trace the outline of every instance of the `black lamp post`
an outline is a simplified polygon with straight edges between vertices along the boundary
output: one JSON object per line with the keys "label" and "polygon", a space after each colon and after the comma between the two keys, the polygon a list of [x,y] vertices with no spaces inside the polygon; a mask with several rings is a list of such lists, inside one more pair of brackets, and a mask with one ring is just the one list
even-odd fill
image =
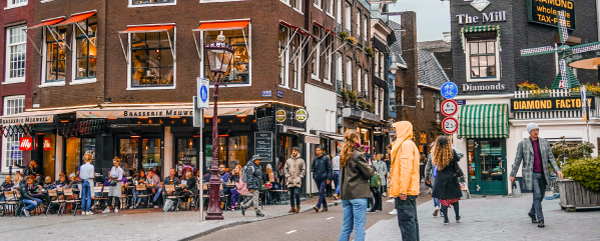
{"label": "black lamp post", "polygon": [[206,220],[223,220],[222,211],[220,207],[220,197],[219,192],[221,183],[220,182],[220,176],[218,172],[219,159],[218,136],[218,109],[217,105],[218,101],[218,91],[220,79],[222,78],[227,71],[233,58],[235,50],[228,45],[225,41],[225,37],[221,32],[217,37],[216,41],[205,46],[206,52],[206,58],[210,71],[214,73],[214,88],[213,101],[214,109],[212,119],[213,124],[212,143],[212,163],[210,169],[211,177],[209,183],[209,204],[207,210]]}

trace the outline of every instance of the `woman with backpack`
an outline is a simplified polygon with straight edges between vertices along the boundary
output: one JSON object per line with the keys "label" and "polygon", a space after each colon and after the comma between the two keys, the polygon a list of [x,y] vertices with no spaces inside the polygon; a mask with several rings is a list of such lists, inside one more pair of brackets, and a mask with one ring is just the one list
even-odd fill
{"label": "woman with backpack", "polygon": [[437,169],[437,175],[433,190],[432,197],[437,198],[441,205],[441,209],[444,216],[444,224],[447,225],[450,223],[447,213],[448,207],[453,206],[456,216],[456,221],[459,222],[461,218],[459,214],[459,204],[458,202],[462,196],[462,192],[458,180],[458,178],[464,175],[458,164],[460,158],[456,152],[454,152],[446,136],[441,136],[437,138],[435,150],[434,148],[433,163]]}

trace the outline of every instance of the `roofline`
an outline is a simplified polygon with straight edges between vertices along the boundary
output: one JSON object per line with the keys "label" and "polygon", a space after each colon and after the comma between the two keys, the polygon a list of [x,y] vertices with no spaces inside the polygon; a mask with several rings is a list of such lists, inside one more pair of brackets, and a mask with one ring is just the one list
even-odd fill
{"label": "roofline", "polygon": [[430,88],[437,90],[441,90],[441,87],[437,87],[430,85],[419,82],[418,85],[421,86],[427,87]]}

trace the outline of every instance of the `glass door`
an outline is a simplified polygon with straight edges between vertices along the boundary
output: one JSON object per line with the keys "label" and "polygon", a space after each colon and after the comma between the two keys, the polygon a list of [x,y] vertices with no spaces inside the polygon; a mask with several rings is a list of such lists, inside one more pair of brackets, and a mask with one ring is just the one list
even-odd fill
{"label": "glass door", "polygon": [[161,138],[133,138],[131,139],[120,139],[119,142],[120,148],[119,152],[121,160],[121,166],[131,170],[135,170],[136,174],[141,168],[146,172],[151,169],[158,170],[162,170],[161,166],[162,162],[162,153]]}
{"label": "glass door", "polygon": [[498,194],[502,195],[507,193],[506,178],[507,180],[506,167],[506,156],[505,139],[474,139],[468,140],[469,182],[469,186],[471,193],[478,194]]}

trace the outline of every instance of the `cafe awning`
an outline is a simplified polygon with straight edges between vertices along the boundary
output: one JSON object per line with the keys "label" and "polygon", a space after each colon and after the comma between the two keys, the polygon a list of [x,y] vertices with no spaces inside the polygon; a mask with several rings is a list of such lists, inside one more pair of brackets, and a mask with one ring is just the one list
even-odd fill
{"label": "cafe awning", "polygon": [[[201,22],[199,28],[191,30],[194,32],[207,31],[230,30],[236,30],[238,29],[242,31],[244,42],[247,47],[249,55],[249,62],[251,58],[251,47],[248,43],[247,36],[245,29],[249,24],[251,20],[233,20],[231,21],[219,21]],[[198,55],[200,60],[202,60],[201,49],[199,43],[200,41],[196,38],[196,34],[193,33],[195,43]]]}
{"label": "cafe awning", "polygon": [[167,24],[163,25],[151,25],[133,26],[129,26],[126,30],[118,32],[120,41],[125,58],[129,64],[128,54],[122,39],[121,34],[141,33],[148,32],[166,32],[168,38],[169,44],[173,58],[173,61],[176,62],[176,54],[174,50],[172,39],[168,31],[173,29],[176,26],[173,24]]}
{"label": "cafe awning", "polygon": [[[170,118],[193,117],[193,107],[190,105],[181,105],[179,106],[155,106],[121,107],[109,107],[99,108],[81,109],[76,111],[77,118],[106,118],[110,119],[127,118],[139,118],[143,119],[148,118]],[[265,104],[219,104],[218,111],[220,116],[235,116],[244,117],[250,115],[254,115],[255,109]],[[204,117],[208,118],[212,117],[214,112],[212,106],[208,109],[204,110]]]}
{"label": "cafe awning", "polygon": [[1,116],[0,119],[2,125],[9,125],[30,124],[53,123],[56,115],[63,114],[72,113],[76,110],[71,109],[69,110],[64,110],[42,111],[30,111],[11,115]]}
{"label": "cafe awning", "polygon": [[343,135],[339,134],[327,133],[323,133],[320,135],[324,138],[325,138],[337,141],[344,141],[344,139]]}
{"label": "cafe awning", "polygon": [[[96,14],[96,11],[90,11],[88,12],[80,13],[72,15],[73,16],[69,19],[63,22],[58,23],[57,26],[73,24],[79,28],[81,32],[95,48],[96,46],[96,42],[91,40],[88,35],[79,24],[79,22],[83,21],[87,19]],[[65,42],[66,44],[66,39]]]}
{"label": "cafe awning", "polygon": [[483,25],[481,26],[473,26],[465,27],[461,28],[460,32],[461,42],[463,49],[463,51],[466,51],[466,44],[465,33],[484,32],[496,31],[497,35],[499,50],[502,50],[501,39],[501,29],[500,25]]}
{"label": "cafe awning", "polygon": [[56,17],[58,18],[54,18],[45,20],[44,19],[41,23],[25,29],[22,30],[25,31],[28,38],[35,48],[40,55],[41,55],[41,49],[36,46],[35,44],[36,42],[32,40],[28,33],[27,32],[28,30],[35,29],[41,27],[47,27],[49,31],[53,36],[56,40],[56,36],[54,36],[54,33],[48,26],[57,24],[65,19],[65,17]]}
{"label": "cafe awning", "polygon": [[309,42],[310,38],[313,37],[308,30],[306,30],[300,27],[297,27],[293,25],[282,20],[280,20],[280,24],[290,28],[294,30],[293,34],[289,39],[284,49],[281,53],[279,58],[282,58],[284,53],[286,52],[289,47],[289,46],[296,34],[300,34],[304,35],[303,39],[301,41],[300,46],[295,53],[294,52],[290,58],[289,63],[295,62],[297,58],[303,53],[303,49],[306,47]]}
{"label": "cafe awning", "polygon": [[320,137],[316,135],[310,134],[310,133],[297,130],[289,130],[290,132],[295,134],[304,136],[304,142],[307,143],[316,144],[320,144]]}
{"label": "cafe awning", "polygon": [[465,105],[460,109],[459,120],[458,118],[459,123],[458,138],[509,138],[508,104],[479,104],[477,105]]}

